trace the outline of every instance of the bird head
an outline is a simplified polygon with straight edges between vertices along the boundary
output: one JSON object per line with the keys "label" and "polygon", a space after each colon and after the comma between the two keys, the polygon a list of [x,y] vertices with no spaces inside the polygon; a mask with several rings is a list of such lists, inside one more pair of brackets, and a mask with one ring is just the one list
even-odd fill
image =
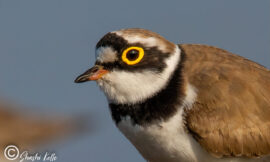
{"label": "bird head", "polygon": [[155,33],[144,29],[133,28],[131,29],[125,29],[108,33],[100,39],[96,46],[96,62],[94,66],[78,77],[75,81],[76,83],[80,83],[93,80],[96,81],[107,97],[110,103],[125,104],[133,104],[142,102],[158,93],[160,91],[166,86],[180,60],[180,50],[178,46]]}

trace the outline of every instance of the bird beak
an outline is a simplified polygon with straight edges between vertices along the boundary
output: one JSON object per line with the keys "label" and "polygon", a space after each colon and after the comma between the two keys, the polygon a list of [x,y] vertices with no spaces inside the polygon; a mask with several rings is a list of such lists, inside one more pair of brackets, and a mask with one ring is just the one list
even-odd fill
{"label": "bird beak", "polygon": [[98,80],[99,79],[104,75],[110,71],[104,69],[103,66],[97,65],[95,65],[95,66],[91,68],[76,78],[75,83],[81,83],[94,80]]}

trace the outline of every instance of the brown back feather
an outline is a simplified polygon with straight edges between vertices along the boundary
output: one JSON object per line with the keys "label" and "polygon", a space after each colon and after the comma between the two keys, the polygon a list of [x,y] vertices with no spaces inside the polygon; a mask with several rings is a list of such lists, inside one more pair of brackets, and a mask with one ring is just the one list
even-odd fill
{"label": "brown back feather", "polygon": [[189,45],[180,45],[181,49],[186,53],[187,57],[184,71],[190,83],[197,88],[198,97],[192,108],[185,110],[186,120],[186,126],[189,131],[201,145],[209,152],[215,156],[220,157],[257,157],[270,154],[270,71],[264,67],[258,64],[236,55],[230,53],[224,50],[213,47],[201,45]]}

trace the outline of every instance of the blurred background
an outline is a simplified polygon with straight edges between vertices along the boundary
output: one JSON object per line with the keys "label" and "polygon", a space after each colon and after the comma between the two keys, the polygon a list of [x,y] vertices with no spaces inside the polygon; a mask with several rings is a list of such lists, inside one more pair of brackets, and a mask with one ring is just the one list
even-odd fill
{"label": "blurred background", "polygon": [[[98,40],[107,32],[123,28],[136,27],[145,28],[157,32],[169,40],[176,43],[195,43],[213,45],[245,57],[270,68],[270,0],[264,0],[257,1],[251,0],[236,1],[232,0],[206,0],[202,1],[198,0],[145,1],[141,0],[132,1],[122,0],[109,1],[97,0],[12,0],[0,0],[0,101],[15,104],[15,114],[11,121],[15,120],[22,113],[32,114],[36,117],[45,116],[44,121],[57,121],[61,118],[51,120],[45,117],[58,116],[67,116],[71,117],[83,114],[91,119],[91,125],[95,128],[90,132],[62,140],[55,140],[42,145],[42,149],[56,152],[58,158],[57,162],[72,162],[76,161],[85,162],[140,162],[145,161],[130,143],[117,129],[111,119],[106,99],[95,83],[73,84],[75,77],[94,64],[95,60],[94,47]],[[0,127],[6,127],[10,121],[0,120]],[[68,124],[64,124],[57,129],[61,132]],[[7,107],[3,107],[4,114],[11,110]],[[0,128],[0,137],[3,132],[3,128]],[[41,129],[44,135],[48,133]],[[1,119],[7,115],[0,115]],[[31,125],[28,129],[32,132]],[[6,135],[10,131],[6,129]],[[14,132],[20,134],[20,130]],[[33,118],[32,122],[37,123]],[[0,154],[0,159],[4,156]]]}

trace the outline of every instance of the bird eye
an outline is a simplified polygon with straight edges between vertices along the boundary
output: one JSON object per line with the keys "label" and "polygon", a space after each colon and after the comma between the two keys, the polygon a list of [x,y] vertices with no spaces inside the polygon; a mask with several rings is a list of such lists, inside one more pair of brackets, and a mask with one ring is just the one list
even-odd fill
{"label": "bird eye", "polygon": [[133,65],[139,63],[143,57],[144,56],[144,52],[143,48],[139,47],[130,47],[125,50],[124,51],[122,55],[122,60],[129,65]]}

